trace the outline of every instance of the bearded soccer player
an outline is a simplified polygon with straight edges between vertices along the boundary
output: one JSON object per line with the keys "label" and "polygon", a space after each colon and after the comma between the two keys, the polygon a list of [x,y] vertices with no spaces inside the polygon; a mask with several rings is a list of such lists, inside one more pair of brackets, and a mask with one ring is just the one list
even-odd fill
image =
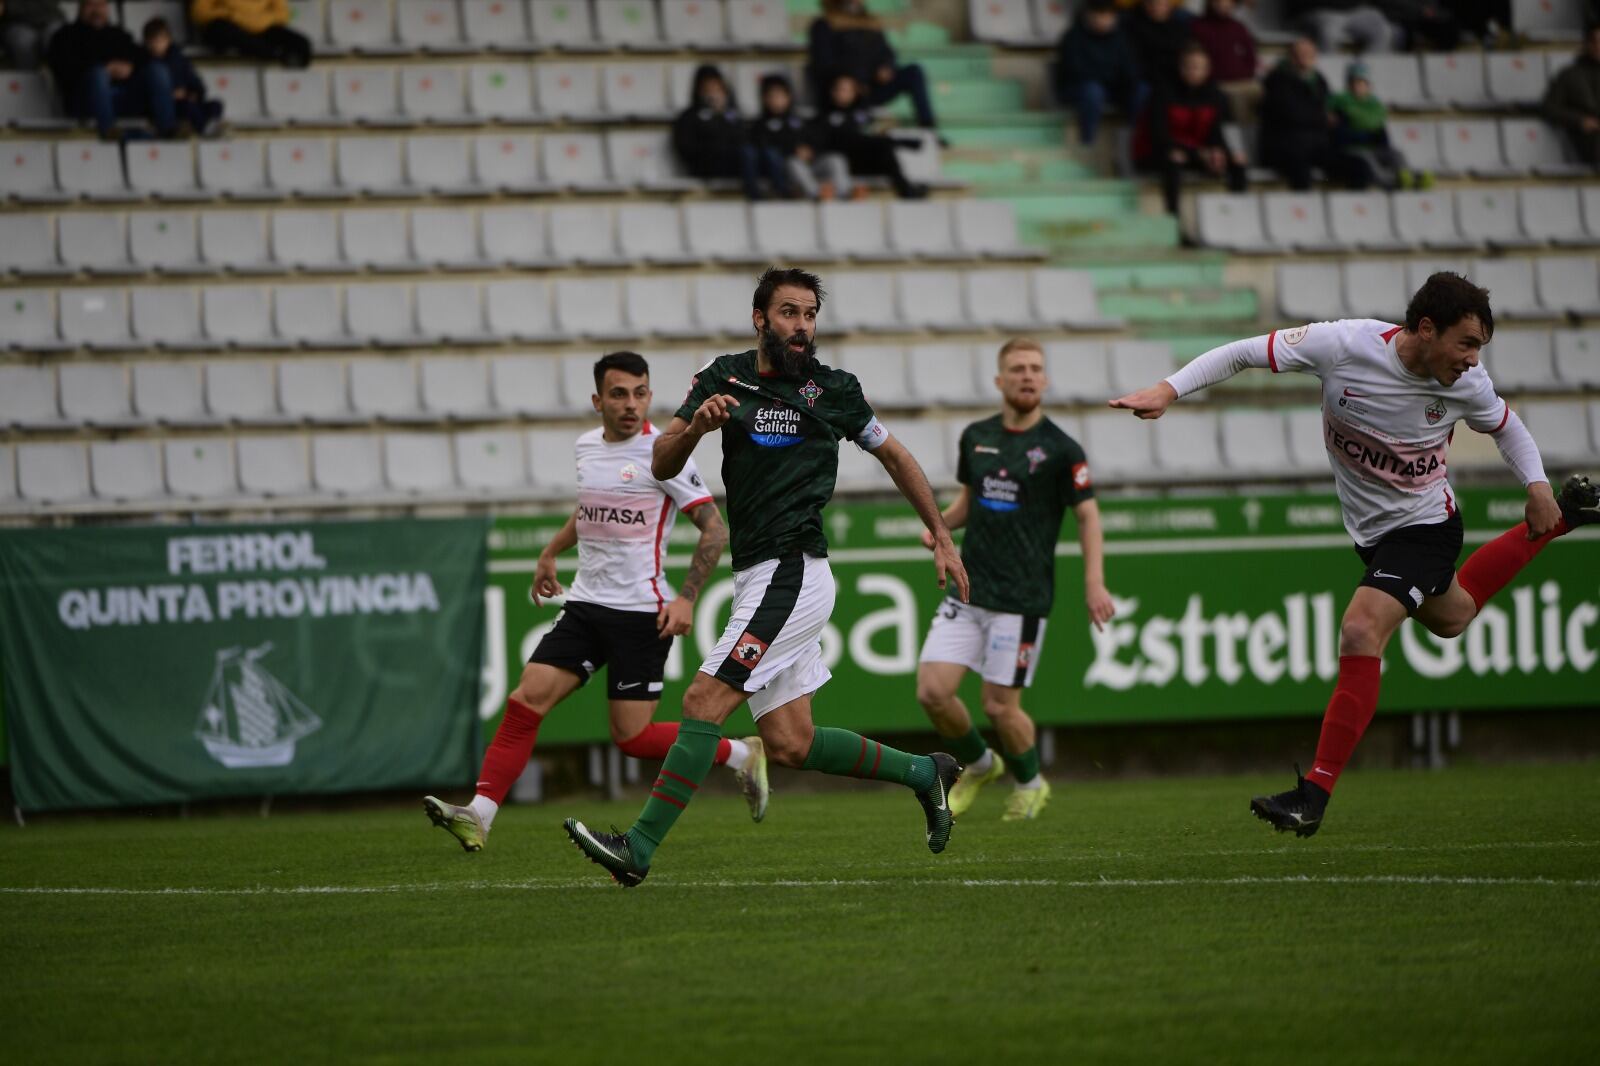
{"label": "bearded soccer player", "polygon": [[[1001,413],[965,427],[960,438],[958,465],[959,496],[942,512],[949,529],[967,528],[960,550],[972,584],[970,605],[948,598],[938,608],[921,651],[917,680],[918,700],[965,770],[949,797],[952,813],[958,817],[973,804],[979,790],[1009,770],[1016,785],[1001,820],[1036,819],[1051,796],[1051,787],[1040,773],[1035,724],[1021,705],[1022,690],[1031,685],[1041,652],[1054,592],[1056,542],[1066,509],[1073,510],[1083,551],[1087,614],[1097,628],[1113,617],[1114,607],[1103,576],[1103,537],[1087,459],[1080,445],[1043,414],[1041,403],[1048,382],[1039,343],[1017,337],[1000,348],[995,383],[1002,396]],[[1000,739],[1000,754],[988,747],[956,691],[968,670],[982,676],[981,706]]]}
{"label": "bearded soccer player", "polygon": [[[1455,273],[1432,274],[1412,298],[1402,326],[1367,319],[1322,322],[1235,342],[1207,352],[1159,384],[1111,402],[1146,419],[1158,418],[1175,400],[1252,367],[1311,373],[1321,380],[1324,434],[1345,524],[1367,569],[1341,621],[1339,679],[1325,713],[1312,771],[1288,791],[1252,799],[1251,810],[1277,829],[1308,837],[1318,830],[1340,774],[1374,715],[1379,697],[1381,658],[1388,641],[1408,615],[1440,637],[1458,636],[1487,602],[1555,538],[1577,526],[1600,521],[1596,490],[1586,477],[1572,476],[1555,497],[1531,434],[1496,392],[1478,357],[1495,329],[1487,292]],[[1527,489],[1526,520],[1473,552],[1456,573],[1464,529],[1445,470],[1448,447],[1456,422],[1493,436],[1502,456]]]}
{"label": "bearded soccer player", "polygon": [[725,718],[747,701],[770,759],[787,766],[899,783],[912,791],[923,808],[927,847],[936,854],[944,850],[953,825],[947,795],[962,769],[950,754],[910,755],[840,728],[813,726],[811,697],[829,678],[819,639],[834,605],[835,585],[828,563],[821,511],[835,489],[839,440],[852,440],[878,459],[931,532],[940,587],[948,574],[966,601],[967,575],[917,460],[879,423],[852,374],[822,365],[815,358],[816,321],[824,295],[819,278],[802,270],[773,268],[762,275],[754,295],[751,317],[759,348],[714,359],[696,373],[684,403],[655,444],[653,474],[661,480],[676,477],[703,436],[721,430],[735,586],[731,618],[719,642],[685,693],[680,731],[639,817],[626,832],[596,832],[573,818],[563,824],[577,847],[627,888],[643,882],[659,846],[710,770]]}
{"label": "bearded soccer player", "polygon": [[[579,571],[555,625],[540,641],[507,704],[504,719],[484,759],[475,797],[464,807],[425,797],[423,807],[433,823],[449,831],[468,852],[480,850],[510,787],[526,767],[544,715],[605,667],[612,739],[624,753],[639,759],[662,759],[678,737],[678,724],[651,722],[662,691],[665,664],[673,638],[690,632],[696,599],[727,541],[726,528],[696,467],[691,462],[659,480],[651,472],[652,447],[659,434],[645,418],[652,397],[646,360],[633,352],[616,352],[602,357],[594,366],[596,393],[592,399],[603,425],[580,436],[576,443],[578,507],[540,556],[531,592],[534,602],[562,594],[555,559],[575,543],[579,550]],[[761,740],[720,740],[711,756],[734,770],[755,822],[764,818],[768,799],[766,759]],[[680,510],[702,531],[687,574],[676,597],[662,574],[662,552]]]}

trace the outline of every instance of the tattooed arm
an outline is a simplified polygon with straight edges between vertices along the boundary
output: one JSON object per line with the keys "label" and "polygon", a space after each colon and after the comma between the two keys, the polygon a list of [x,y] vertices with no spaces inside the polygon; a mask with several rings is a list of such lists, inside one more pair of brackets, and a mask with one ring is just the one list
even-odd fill
{"label": "tattooed arm", "polygon": [[692,626],[694,605],[706,581],[715,567],[728,540],[726,526],[714,502],[707,502],[689,511],[688,516],[701,532],[687,575],[679,589],[677,597],[658,612],[658,628],[661,636],[668,637],[687,634]]}

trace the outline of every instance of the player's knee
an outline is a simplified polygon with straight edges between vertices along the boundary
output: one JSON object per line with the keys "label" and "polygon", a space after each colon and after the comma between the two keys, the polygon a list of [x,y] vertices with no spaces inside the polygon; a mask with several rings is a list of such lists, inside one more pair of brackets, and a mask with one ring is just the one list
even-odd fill
{"label": "player's knee", "polygon": [[1341,621],[1340,636],[1340,652],[1344,655],[1376,655],[1381,648],[1383,635],[1380,626],[1375,620],[1360,614],[1350,614]]}
{"label": "player's knee", "polygon": [[994,696],[986,694],[982,700],[982,706],[985,716],[993,723],[997,724],[1021,712],[1020,706],[1016,702],[1004,696]]}
{"label": "player's knee", "polygon": [[633,754],[628,750],[628,745],[638,738],[643,731],[643,728],[635,728],[629,725],[612,722],[610,726],[610,735],[613,743],[627,754]]}
{"label": "player's knee", "polygon": [[930,680],[923,680],[919,679],[916,691],[916,699],[927,712],[938,712],[944,708],[953,693],[946,686]]}

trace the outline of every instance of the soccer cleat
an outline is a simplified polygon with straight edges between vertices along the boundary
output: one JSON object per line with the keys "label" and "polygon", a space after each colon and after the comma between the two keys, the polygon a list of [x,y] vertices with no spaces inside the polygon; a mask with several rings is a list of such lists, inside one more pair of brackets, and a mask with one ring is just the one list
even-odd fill
{"label": "soccer cleat", "polygon": [[1330,795],[1318,786],[1306,781],[1296,765],[1297,786],[1293,789],[1270,796],[1258,796],[1251,801],[1250,808],[1255,816],[1269,823],[1278,831],[1293,831],[1297,837],[1308,837],[1316,833],[1323,818]]}
{"label": "soccer cleat", "polygon": [[425,796],[423,802],[423,808],[433,824],[450,832],[467,852],[477,852],[483,848],[487,835],[477,812],[470,807],[448,804],[432,796]]}
{"label": "soccer cleat", "polygon": [[969,770],[963,773],[949,793],[949,804],[952,815],[958,817],[971,807],[982,787],[996,780],[1006,772],[1004,762],[998,754],[990,751],[991,768],[983,774],[975,774]]}
{"label": "soccer cleat", "polygon": [[648,873],[648,866],[641,867],[635,863],[628,838],[613,825],[611,834],[592,831],[577,819],[567,818],[562,825],[578,849],[593,862],[605,868],[618,883],[625,887],[634,887],[642,883]]}
{"label": "soccer cleat", "polygon": [[937,854],[943,851],[950,836],[954,818],[948,801],[949,791],[959,779],[963,768],[951,755],[936,752],[930,755],[936,769],[936,780],[930,788],[915,795],[925,811],[927,845],[932,853]]}
{"label": "soccer cleat", "polygon": [[1585,475],[1573,475],[1564,483],[1557,499],[1558,505],[1568,526],[1573,528],[1583,525],[1600,522],[1600,492]]}
{"label": "soccer cleat", "polygon": [[758,823],[764,818],[770,795],[767,760],[763,740],[753,737],[745,740],[750,749],[750,755],[743,768],[736,772],[736,782],[749,807],[752,820]]}
{"label": "soccer cleat", "polygon": [[1031,820],[1036,819],[1051,797],[1052,790],[1047,780],[1041,779],[1039,787],[1031,789],[1016,788],[1009,798],[1001,820],[1006,821]]}

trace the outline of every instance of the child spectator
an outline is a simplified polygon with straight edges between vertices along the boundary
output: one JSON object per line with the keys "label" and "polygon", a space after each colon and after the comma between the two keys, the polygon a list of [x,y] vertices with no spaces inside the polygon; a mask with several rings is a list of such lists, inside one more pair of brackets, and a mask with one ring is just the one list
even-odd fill
{"label": "child spectator", "polygon": [[869,13],[864,0],[823,0],[822,13],[810,26],[807,75],[818,99],[826,99],[828,87],[837,75],[849,74],[865,89],[865,100],[870,107],[880,106],[905,93],[910,94],[918,125],[933,131],[937,126],[924,71],[920,64],[900,65],[879,19]]}
{"label": "child spectator", "polygon": [[93,120],[102,139],[114,139],[117,135],[117,117],[149,117],[159,136],[172,137],[176,124],[172,87],[165,67],[145,62],[143,52],[127,32],[111,24],[109,0],[81,0],[77,20],[61,28],[52,36],[48,50],[48,62],[68,115]]}
{"label": "child spectator", "polygon": [[1259,141],[1262,163],[1278,171],[1290,188],[1299,191],[1310,190],[1313,167],[1354,189],[1366,188],[1373,174],[1366,160],[1340,147],[1333,135],[1337,120],[1328,107],[1329,91],[1325,80],[1316,68],[1317,48],[1309,38],[1301,37],[1291,44],[1288,55],[1265,78],[1260,108]]}
{"label": "child spectator", "polygon": [[286,67],[302,68],[310,64],[311,43],[305,35],[289,28],[291,13],[287,0],[193,0],[189,16],[205,46],[220,54],[235,53],[251,58],[279,63]]}
{"label": "child spectator", "polygon": [[751,139],[758,152],[775,152],[784,162],[791,186],[806,198],[827,200],[850,195],[851,187],[848,165],[843,156],[837,153],[819,154],[809,142],[806,122],[794,111],[792,86],[785,75],[773,73],[763,77],[760,84],[763,114],[752,124]]}
{"label": "child spectator", "polygon": [[171,85],[176,115],[187,122],[194,132],[204,137],[214,137],[221,131],[222,102],[208,99],[206,87],[181,49],[173,41],[169,26],[165,19],[157,17],[148,20],[141,31],[148,62],[165,67]]}
{"label": "child spectator", "polygon": [[1224,126],[1232,120],[1230,101],[1211,78],[1209,55],[1199,43],[1191,42],[1179,59],[1179,77],[1174,85],[1154,90],[1149,108],[1141,115],[1134,139],[1134,159],[1141,168],[1161,173],[1164,199],[1169,214],[1178,215],[1181,178],[1183,171],[1198,171],[1214,178],[1225,176],[1230,191],[1243,192],[1246,182],[1244,157],[1227,146],[1223,134]]}
{"label": "child spectator", "polygon": [[1428,188],[1434,183],[1431,173],[1414,171],[1408,168],[1404,156],[1392,146],[1387,134],[1387,108],[1373,93],[1368,69],[1363,63],[1355,62],[1348,65],[1346,74],[1347,91],[1331,96],[1330,107],[1338,122],[1335,132],[1336,143],[1366,159],[1378,184],[1386,188]]}
{"label": "child spectator", "polygon": [[1076,111],[1081,144],[1090,145],[1095,141],[1101,117],[1108,102],[1115,102],[1130,120],[1142,104],[1146,91],[1140,80],[1138,67],[1132,48],[1118,21],[1114,0],[1088,0],[1058,44],[1055,75],[1057,100]]}
{"label": "child spectator", "polygon": [[925,197],[928,191],[925,185],[911,182],[904,174],[895,151],[895,142],[892,138],[870,132],[872,117],[868,103],[855,79],[846,74],[839,74],[830,84],[822,108],[811,125],[809,140],[818,154],[836,153],[844,157],[852,174],[882,175],[888,178],[897,194],[903,198],[916,199]]}
{"label": "child spectator", "polygon": [[720,70],[714,64],[702,64],[695,72],[690,104],[674,121],[672,135],[674,150],[692,177],[703,179],[740,178],[746,197],[755,201],[764,197],[760,179],[765,178],[776,188],[787,189],[787,171],[782,158],[771,152],[761,152],[751,143],[744,123]]}
{"label": "child spectator", "polygon": [[34,69],[41,65],[51,36],[64,25],[65,19],[56,0],[0,0],[0,39],[14,66],[25,69]]}

